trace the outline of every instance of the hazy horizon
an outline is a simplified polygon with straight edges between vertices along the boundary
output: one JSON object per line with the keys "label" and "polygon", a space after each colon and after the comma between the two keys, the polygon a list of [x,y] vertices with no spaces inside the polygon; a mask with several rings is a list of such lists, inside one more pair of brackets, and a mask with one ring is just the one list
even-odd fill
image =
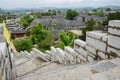
{"label": "hazy horizon", "polygon": [[66,0],[19,0],[21,1],[15,0],[0,0],[0,8],[5,9],[9,9],[24,8],[35,8],[48,7],[63,8],[75,8],[90,7],[96,7],[107,6],[111,5],[116,6],[120,6],[120,0],[115,0],[117,1],[113,0],[68,0],[70,1]]}

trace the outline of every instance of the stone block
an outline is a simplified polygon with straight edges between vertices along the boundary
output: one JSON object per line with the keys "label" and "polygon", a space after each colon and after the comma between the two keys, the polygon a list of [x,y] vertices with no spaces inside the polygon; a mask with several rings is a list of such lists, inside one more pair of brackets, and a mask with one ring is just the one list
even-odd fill
{"label": "stone block", "polygon": [[81,60],[85,62],[87,61],[87,59],[81,55],[79,53],[78,56],[80,59]]}
{"label": "stone block", "polygon": [[81,60],[78,56],[76,59],[76,63],[80,64],[81,62],[80,63]]}
{"label": "stone block", "polygon": [[120,37],[109,35],[108,38],[108,43],[109,45],[118,49],[120,49]]}
{"label": "stone block", "polygon": [[107,43],[108,37],[108,35],[106,35],[102,37],[102,41],[103,41]]}
{"label": "stone block", "polygon": [[101,72],[104,71],[115,68],[116,66],[116,65],[109,61],[102,61],[104,62],[100,62],[92,66],[91,65],[91,69],[97,72]]}
{"label": "stone block", "polygon": [[96,51],[98,50],[88,45],[85,46],[85,47],[87,51],[88,51],[94,54],[95,55],[96,55]]}
{"label": "stone block", "polygon": [[116,55],[120,57],[120,50],[118,50],[114,48],[112,48],[108,46],[107,51],[109,53],[113,53],[118,54]]}
{"label": "stone block", "polygon": [[66,51],[65,52],[65,58],[67,62],[73,61],[74,59],[74,58],[71,54]]}
{"label": "stone block", "polygon": [[80,48],[75,50],[76,52],[85,57],[87,57],[87,55],[88,55],[86,50],[81,47]]}
{"label": "stone block", "polygon": [[54,61],[58,61],[57,55],[58,57],[57,53],[56,48],[52,46],[50,51],[51,55],[51,60]]}
{"label": "stone block", "polygon": [[108,28],[108,31],[109,33],[115,35],[113,34],[120,36],[120,29],[112,28]]}
{"label": "stone block", "polygon": [[102,37],[107,35],[107,33],[104,33],[100,31],[89,31],[91,32],[87,32],[87,36],[92,37],[97,39],[101,39]]}
{"label": "stone block", "polygon": [[95,61],[94,60],[92,57],[88,56],[88,58],[87,58],[89,62]]}
{"label": "stone block", "polygon": [[94,48],[95,48],[104,52],[106,52],[106,47],[107,47],[106,43],[103,42],[99,40],[88,37],[86,39],[87,44],[93,47]]}
{"label": "stone block", "polygon": [[46,55],[42,52],[38,50],[35,48],[33,48],[34,53],[38,55],[39,57],[45,61],[49,61],[46,59]]}
{"label": "stone block", "polygon": [[105,53],[98,51],[98,56],[103,59],[106,59],[107,57],[105,54]]}
{"label": "stone block", "polygon": [[85,47],[86,44],[87,43],[79,39],[76,39],[74,42],[75,45],[73,46],[79,45],[77,46],[84,47]]}
{"label": "stone block", "polygon": [[89,52],[88,53],[87,52],[88,56],[93,57],[91,58],[95,59],[95,55],[93,53]]}
{"label": "stone block", "polygon": [[120,20],[113,20],[109,21],[109,22],[108,26],[118,28],[120,28]]}
{"label": "stone block", "polygon": [[67,46],[63,49],[65,49],[65,51],[72,55],[74,57],[78,56],[77,55],[77,53],[75,53],[74,49],[70,48],[72,47]]}

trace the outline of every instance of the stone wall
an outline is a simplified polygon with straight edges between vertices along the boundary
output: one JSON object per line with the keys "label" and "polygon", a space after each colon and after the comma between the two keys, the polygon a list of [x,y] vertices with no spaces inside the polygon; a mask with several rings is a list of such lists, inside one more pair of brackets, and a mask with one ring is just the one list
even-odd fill
{"label": "stone wall", "polygon": [[114,20],[109,22],[109,26],[110,28],[108,30],[109,35],[108,36],[108,46],[107,51],[110,55],[110,57],[115,56],[119,56],[120,58],[120,20]]}
{"label": "stone wall", "polygon": [[1,42],[0,45],[0,63],[1,61],[0,68],[0,77],[1,75],[0,80],[15,80],[16,77],[14,72],[14,68],[13,61],[14,63],[13,58],[13,54],[9,52],[9,48],[7,46],[5,42]]}
{"label": "stone wall", "polygon": [[76,64],[86,62],[88,61],[89,62],[96,60],[101,60],[110,58],[119,57],[120,57],[120,21],[113,20],[115,21],[110,21],[109,24],[108,32],[98,31],[87,32],[86,41],[86,42],[83,41],[79,39],[76,39],[74,42],[74,48],[72,48],[68,46],[64,47],[64,50],[60,49],[61,48],[56,48],[52,46],[51,49],[46,51],[46,54],[34,48],[33,49],[30,53],[32,54],[30,54],[27,52],[26,51],[22,52],[22,54],[24,53],[28,58],[28,55],[31,55],[33,57],[39,57],[45,61],[49,61],[58,62],[62,64]]}

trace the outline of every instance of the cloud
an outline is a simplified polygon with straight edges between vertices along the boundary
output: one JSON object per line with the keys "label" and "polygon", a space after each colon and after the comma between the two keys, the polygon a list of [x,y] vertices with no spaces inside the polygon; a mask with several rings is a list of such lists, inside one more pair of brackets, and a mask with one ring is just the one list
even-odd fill
{"label": "cloud", "polygon": [[48,7],[71,7],[69,8],[74,7],[72,8],[77,7],[96,7],[110,5],[119,5],[120,4],[120,0],[0,0],[0,8],[5,8],[9,9],[18,8],[33,8]]}

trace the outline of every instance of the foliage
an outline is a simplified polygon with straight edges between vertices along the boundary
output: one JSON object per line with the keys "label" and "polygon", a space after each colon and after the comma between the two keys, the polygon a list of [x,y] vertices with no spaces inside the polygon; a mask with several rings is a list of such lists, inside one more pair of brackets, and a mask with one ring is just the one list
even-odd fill
{"label": "foliage", "polygon": [[49,49],[53,42],[52,37],[49,31],[45,30],[42,25],[43,24],[39,24],[35,26],[30,29],[30,37],[31,39],[34,44],[38,44],[38,47],[42,50],[44,50]]}
{"label": "foliage", "polygon": [[[30,51],[33,47],[31,40],[27,38],[23,39],[18,39],[14,40],[14,44],[18,52],[19,51],[20,53],[20,51],[24,51],[25,50]],[[21,46],[22,46],[22,47],[21,48]]]}
{"label": "foliage", "polygon": [[103,25],[104,24],[100,21],[96,22],[98,23],[98,27],[102,27]]}
{"label": "foliage", "polygon": [[82,28],[82,30],[83,40],[86,41],[86,28]]}
{"label": "foliage", "polygon": [[88,31],[92,31],[94,28],[95,22],[92,18],[86,22],[86,28]]}
{"label": "foliage", "polygon": [[32,15],[34,15],[34,18],[40,18],[41,17],[41,13],[37,12],[36,12]]}
{"label": "foliage", "polygon": [[104,13],[102,12],[93,12],[95,13],[91,13],[94,15],[103,17],[104,15]]}
{"label": "foliage", "polygon": [[64,31],[60,31],[59,34],[59,38],[60,42],[59,43],[59,47],[63,49],[65,45],[66,46],[72,46],[75,38],[76,38],[74,34],[70,32],[68,36]]}
{"label": "foliage", "polygon": [[109,13],[108,18],[107,16],[108,21],[111,20],[120,20],[120,12],[117,12],[113,13]]}
{"label": "foliage", "polygon": [[33,18],[32,18],[28,15],[24,14],[20,16],[20,21],[17,21],[25,28],[27,28],[33,20]]}
{"label": "foliage", "polygon": [[66,15],[66,19],[71,20],[72,20],[77,16],[79,15],[76,10],[73,10],[69,9],[68,11],[67,9]]}
{"label": "foliage", "polygon": [[42,12],[41,15],[44,16],[53,16],[57,14],[56,10],[49,10],[46,12]]}

